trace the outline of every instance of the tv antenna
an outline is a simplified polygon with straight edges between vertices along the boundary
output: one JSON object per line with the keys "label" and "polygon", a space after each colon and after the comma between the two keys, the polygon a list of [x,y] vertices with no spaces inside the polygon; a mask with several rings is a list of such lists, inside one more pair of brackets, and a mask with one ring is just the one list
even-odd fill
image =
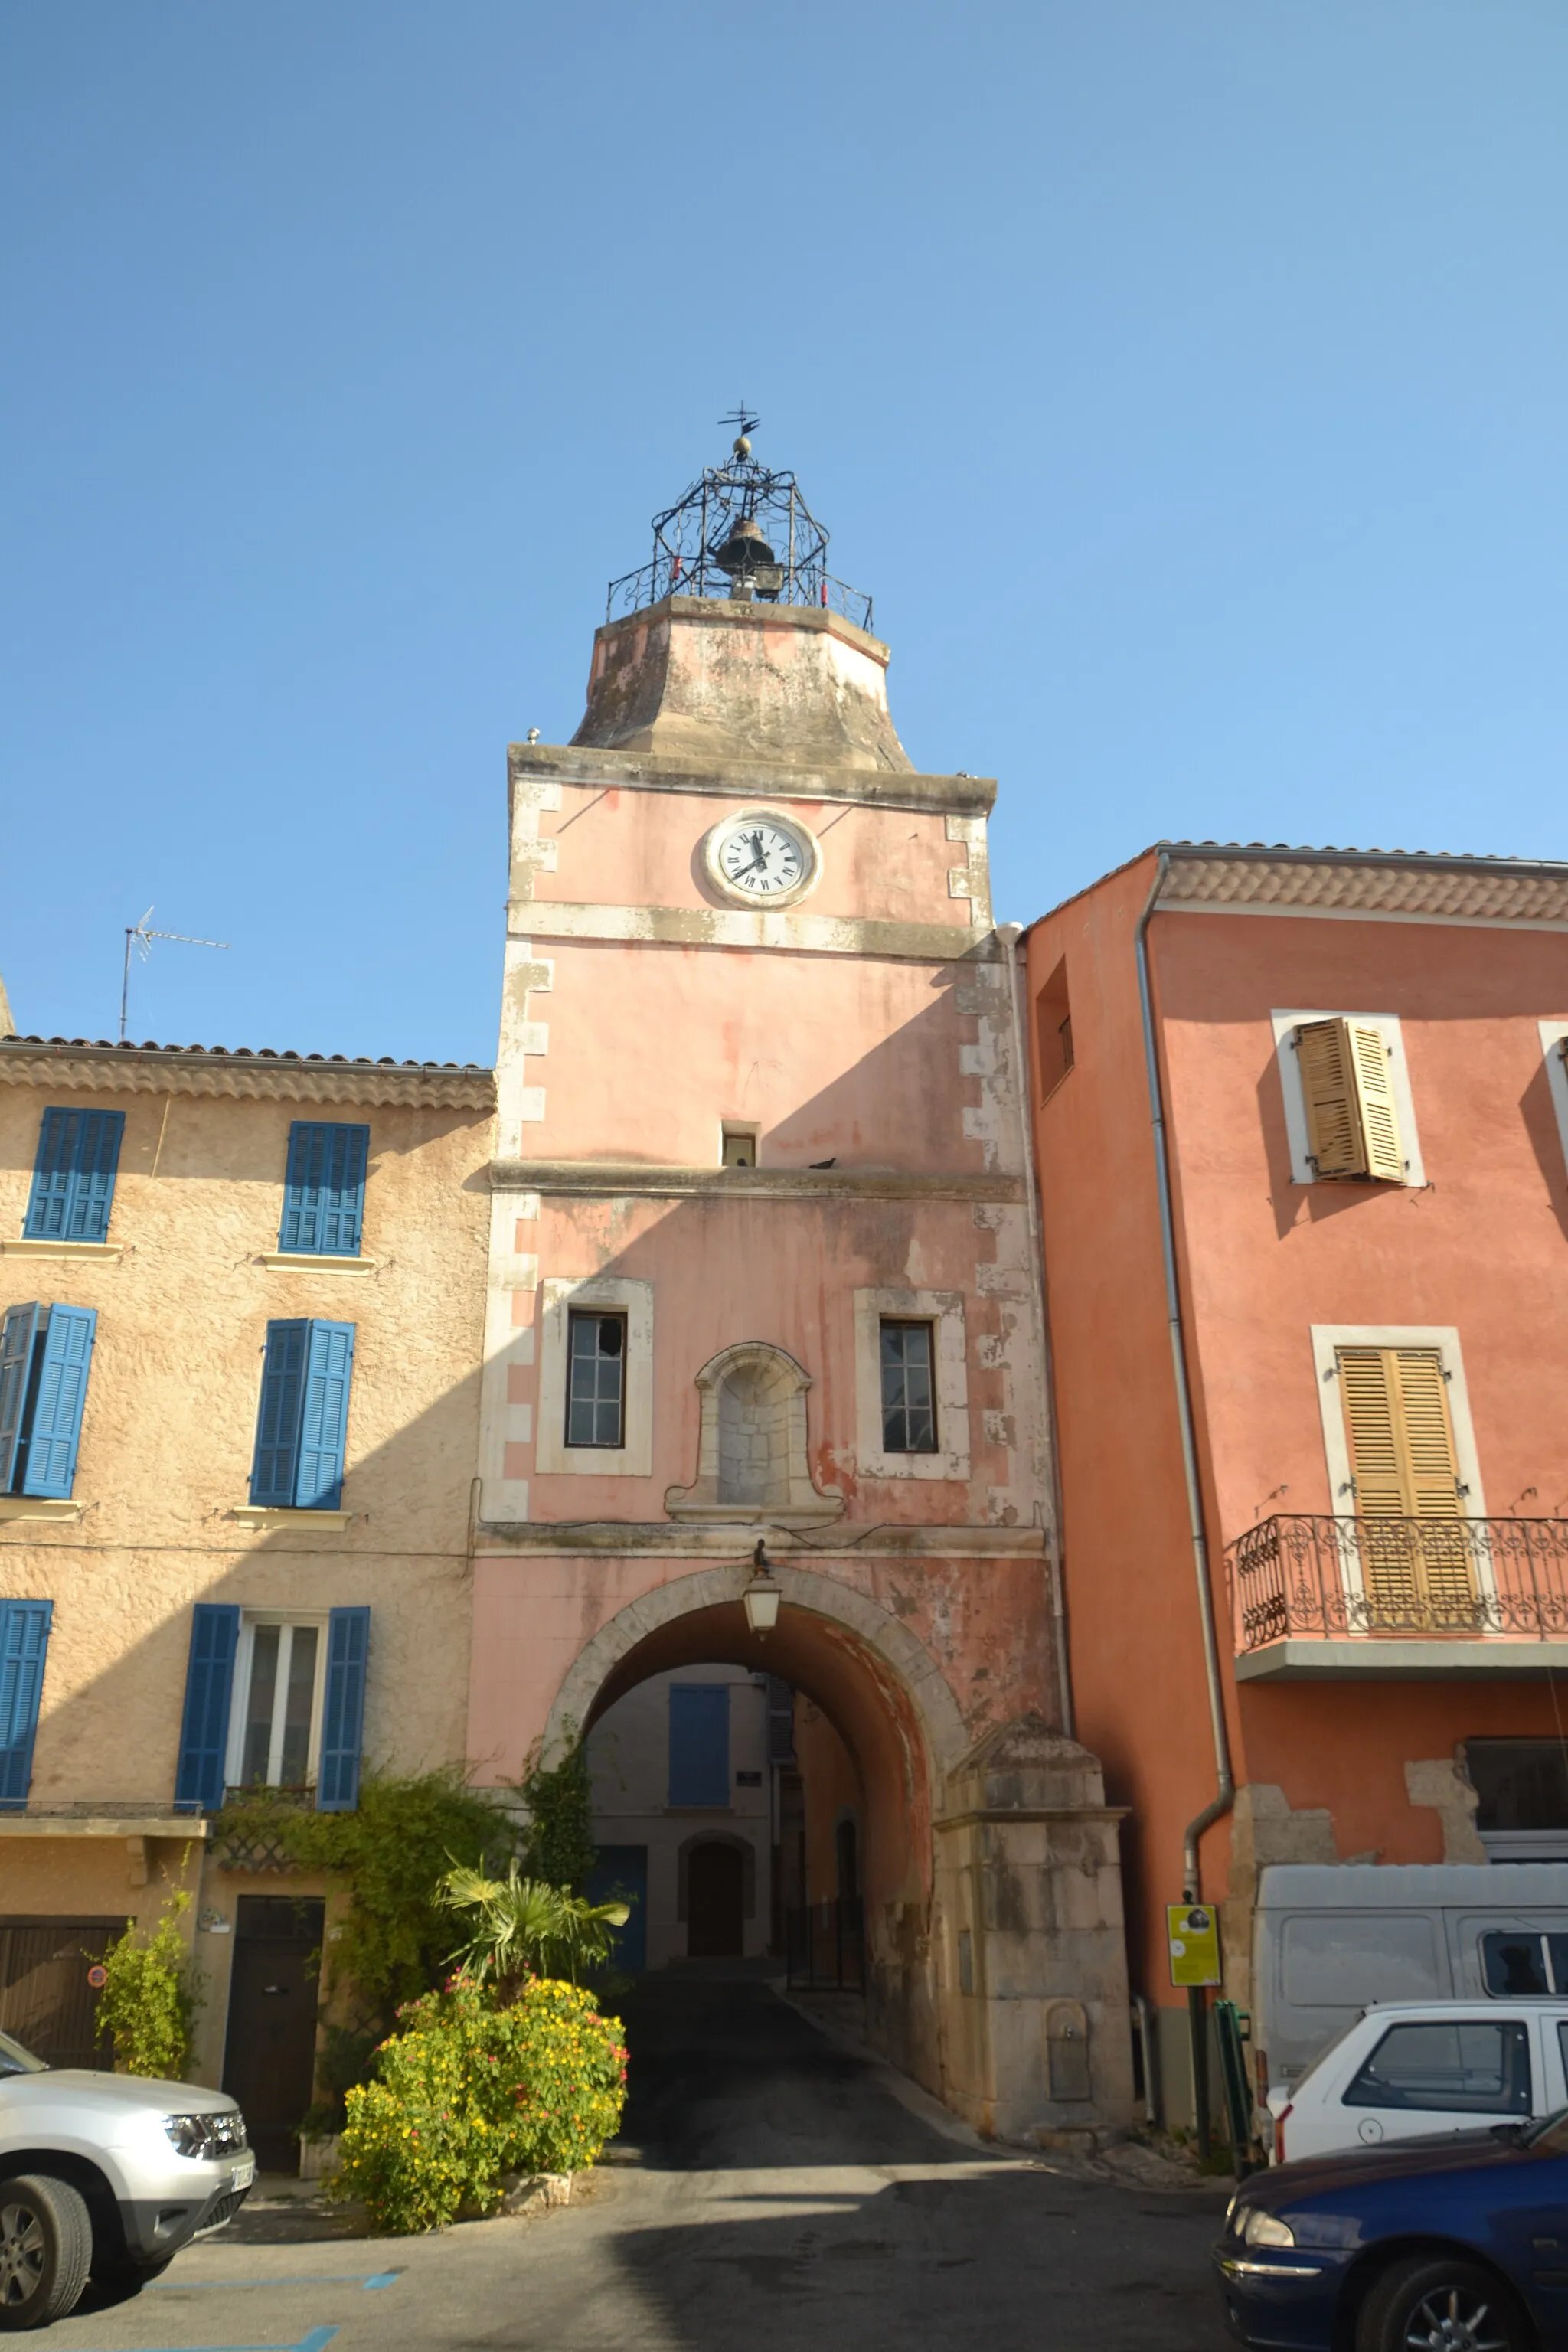
{"label": "tv antenna", "polygon": [[227,950],[230,944],[148,928],[154,908],[150,905],[138,923],[125,928],[125,947],[119,1034],[121,1044],[127,1043],[129,981],[133,945],[143,962],[149,958],[154,939]]}

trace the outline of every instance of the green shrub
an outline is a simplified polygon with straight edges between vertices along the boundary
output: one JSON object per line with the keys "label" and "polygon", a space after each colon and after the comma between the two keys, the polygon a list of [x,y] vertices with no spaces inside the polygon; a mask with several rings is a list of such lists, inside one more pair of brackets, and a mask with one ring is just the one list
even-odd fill
{"label": "green shrub", "polygon": [[507,2173],[567,2172],[590,2166],[617,2127],[625,2096],[626,2056],[619,2021],[600,2016],[589,1994],[558,1980],[532,1979],[504,2007],[474,1979],[458,1975],[442,1990],[411,2002],[400,2012],[401,2031],[378,2052],[378,2080],[349,2091],[340,2169],[330,2185],[334,2197],[363,2201],[377,2228],[398,2234],[443,2227],[465,2212],[494,2210]]}
{"label": "green shrub", "polygon": [[144,1937],[133,1920],[127,1919],[125,1934],[108,1948],[102,1958],[107,1980],[99,1993],[96,2012],[99,2030],[113,2036],[115,2071],[132,2075],[177,2081],[183,2079],[189,2054],[191,2029],[197,2000],[187,1950],[175,1922],[191,1907],[191,1894],[182,1889],[173,1893],[163,1906],[155,1928]]}

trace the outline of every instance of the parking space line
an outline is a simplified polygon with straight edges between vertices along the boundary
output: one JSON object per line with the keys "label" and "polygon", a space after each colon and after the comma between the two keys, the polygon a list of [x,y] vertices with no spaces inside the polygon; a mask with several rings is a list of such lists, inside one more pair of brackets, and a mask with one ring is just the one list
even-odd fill
{"label": "parking space line", "polygon": [[335,2324],[316,2328],[291,2345],[258,2345],[155,2347],[153,2352],[323,2352],[340,2331]]}
{"label": "parking space line", "polygon": [[[161,2292],[198,2293],[267,2287],[318,2286],[329,2284],[360,2284],[366,2292],[395,2285],[403,2273],[395,2270],[371,2274],[319,2274],[310,2276],[190,2282],[166,2279],[148,2283],[142,2289],[143,2294]],[[291,2352],[291,2347],[283,2347],[283,2352]]]}

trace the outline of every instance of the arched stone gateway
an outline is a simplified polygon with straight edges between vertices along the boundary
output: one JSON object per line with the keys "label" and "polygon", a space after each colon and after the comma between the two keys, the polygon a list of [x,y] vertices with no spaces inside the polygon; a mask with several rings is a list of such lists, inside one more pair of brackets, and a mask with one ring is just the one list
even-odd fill
{"label": "arched stone gateway", "polygon": [[777,1629],[763,1640],[749,1632],[741,1601],[751,1568],[742,1561],[679,1575],[632,1600],[587,1641],[563,1679],[547,1718],[545,1760],[649,1675],[701,1663],[730,1662],[783,1676],[822,1707],[852,1753],[866,1795],[862,1867],[868,1941],[868,2023],[874,2042],[981,2130],[1013,2138],[1126,2120],[1131,2095],[1115,1810],[1106,1808],[1097,1759],[1034,1717],[970,1738],[946,1677],[918,1637],[874,1601],[826,1573],[778,1564],[784,1597]]}

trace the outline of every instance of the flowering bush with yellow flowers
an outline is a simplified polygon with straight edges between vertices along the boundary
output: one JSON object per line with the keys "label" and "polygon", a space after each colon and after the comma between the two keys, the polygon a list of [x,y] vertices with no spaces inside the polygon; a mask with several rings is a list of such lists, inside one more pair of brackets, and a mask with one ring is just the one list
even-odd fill
{"label": "flowering bush with yellow flowers", "polygon": [[400,2030],[377,2053],[377,2079],[349,2091],[340,2168],[331,2186],[334,2196],[363,2202],[376,2228],[396,2234],[442,2228],[465,2211],[485,2213],[500,2203],[505,2175],[573,2171],[591,2165],[618,2126],[626,2094],[626,2055],[619,2021],[600,2016],[591,1995],[566,1982],[530,1978],[508,2005],[471,1976],[459,1975],[399,2011]]}

